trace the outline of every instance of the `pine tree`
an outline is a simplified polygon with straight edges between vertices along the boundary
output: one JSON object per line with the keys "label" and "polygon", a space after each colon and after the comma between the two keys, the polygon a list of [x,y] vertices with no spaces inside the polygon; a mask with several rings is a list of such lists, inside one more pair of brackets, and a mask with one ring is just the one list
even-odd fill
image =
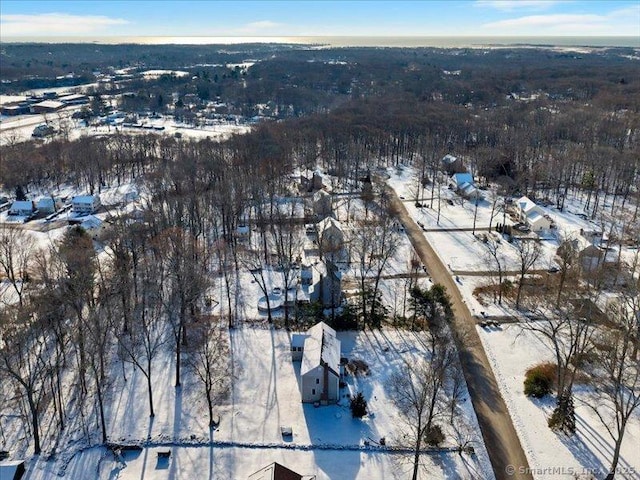
{"label": "pine tree", "polygon": [[358,392],[355,396],[351,398],[350,403],[350,408],[353,418],[361,418],[367,414],[367,402],[362,393],[363,392]]}

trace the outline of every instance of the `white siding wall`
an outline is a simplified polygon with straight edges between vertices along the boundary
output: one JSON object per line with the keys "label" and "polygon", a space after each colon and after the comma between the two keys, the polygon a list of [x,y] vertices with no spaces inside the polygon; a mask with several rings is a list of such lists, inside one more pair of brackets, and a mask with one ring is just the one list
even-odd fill
{"label": "white siding wall", "polygon": [[[301,383],[301,396],[304,403],[320,402],[323,389],[323,368],[319,366],[302,376]],[[330,403],[336,402],[338,400],[339,390],[339,378],[329,370],[328,377],[329,384],[328,387],[328,394]]]}

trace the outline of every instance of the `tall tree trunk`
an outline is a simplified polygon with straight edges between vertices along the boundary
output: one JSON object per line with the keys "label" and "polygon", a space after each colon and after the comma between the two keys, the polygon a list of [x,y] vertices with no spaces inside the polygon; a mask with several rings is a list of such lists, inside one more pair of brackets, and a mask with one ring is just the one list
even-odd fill
{"label": "tall tree trunk", "polygon": [[151,379],[151,370],[149,367],[148,373],[146,376],[147,379],[148,395],[150,413],[149,417],[154,417],[155,415],[153,404],[152,384]]}
{"label": "tall tree trunk", "polygon": [[35,402],[33,398],[33,392],[27,391],[27,398],[30,411],[32,419],[32,431],[34,442],[34,454],[36,455],[40,454],[41,450],[40,440],[39,425],[38,410],[36,406]]}

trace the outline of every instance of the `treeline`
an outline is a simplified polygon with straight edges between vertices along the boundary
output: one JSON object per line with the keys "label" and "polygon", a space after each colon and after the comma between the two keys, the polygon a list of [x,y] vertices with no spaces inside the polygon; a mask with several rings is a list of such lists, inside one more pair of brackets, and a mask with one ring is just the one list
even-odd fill
{"label": "treeline", "polygon": [[[136,106],[162,111],[175,92],[180,95],[193,94],[204,101],[219,99],[231,106],[232,112],[251,116],[257,104],[273,103],[280,117],[326,112],[347,101],[364,97],[409,95],[423,102],[436,101],[476,108],[497,108],[509,105],[507,97],[513,93],[523,96],[546,95],[553,101],[591,102],[601,108],[640,110],[640,69],[636,61],[624,57],[634,55],[633,49],[610,49],[578,54],[539,49],[436,49],[430,48],[396,49],[366,48],[317,49],[302,45],[240,45],[231,50],[227,46],[91,45],[64,44],[60,45],[6,44],[1,54],[2,67],[0,93],[16,93],[30,88],[56,86],[62,80],[55,77],[72,73],[89,80],[96,69],[107,73],[110,68],[133,67],[137,69],[186,69],[191,75],[180,79],[166,75],[154,80],[135,79],[119,82],[117,86],[107,84],[100,87],[100,93],[128,91],[137,94],[137,100],[127,100]],[[226,64],[238,64],[246,61],[256,63],[248,69],[226,68]]]}
{"label": "treeline", "polygon": [[346,184],[358,181],[367,172],[379,166],[413,164],[422,172],[425,182],[432,182],[440,169],[439,160],[448,153],[464,156],[468,165],[481,183],[498,182],[504,195],[524,194],[549,200],[562,207],[567,196],[586,192],[588,213],[595,217],[601,207],[610,201],[612,210],[638,194],[636,187],[639,173],[639,115],[630,111],[605,111],[594,105],[569,103],[558,104],[543,98],[529,102],[513,102],[509,108],[478,110],[437,102],[422,102],[409,94],[374,97],[351,101],[329,112],[286,121],[261,124],[251,133],[220,144],[210,141],[192,142],[157,136],[132,136],[118,134],[102,137],[88,137],[73,141],[55,139],[45,144],[19,143],[1,147],[0,177],[7,190],[21,185],[27,192],[30,185],[55,187],[68,182],[91,192],[99,191],[101,185],[117,183],[149,173],[193,165],[188,159],[198,159],[192,174],[200,180],[210,178],[200,170],[239,168],[244,172],[288,175],[296,167],[314,168],[319,166],[336,175]]}

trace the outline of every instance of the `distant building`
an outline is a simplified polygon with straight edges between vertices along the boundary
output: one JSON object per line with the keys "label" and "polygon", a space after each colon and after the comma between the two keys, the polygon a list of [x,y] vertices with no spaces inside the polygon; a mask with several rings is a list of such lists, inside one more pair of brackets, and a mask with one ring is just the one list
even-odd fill
{"label": "distant building", "polygon": [[527,197],[524,196],[516,201],[516,206],[518,210],[518,220],[521,222],[526,224],[533,232],[540,233],[550,230],[552,223],[553,223],[551,219],[545,212],[545,210]]}
{"label": "distant building", "polygon": [[[301,378],[300,384],[302,403],[313,403],[318,402],[325,404],[339,401],[340,355],[341,342],[337,338],[335,330],[323,322],[319,322],[305,333],[294,335],[292,339],[292,359],[300,359],[302,363],[300,372]],[[302,352],[298,349],[302,346]]]}
{"label": "distant building", "polygon": [[330,194],[323,190],[319,190],[312,195],[313,212],[315,216],[319,218],[323,218],[329,216],[332,212],[332,200]]}
{"label": "distant building", "polygon": [[303,476],[276,462],[275,462],[248,476],[248,480],[302,480]]}
{"label": "distant building", "polygon": [[62,207],[62,203],[59,199],[55,199],[52,197],[43,197],[36,202],[36,207],[39,213],[50,214],[55,212]]}
{"label": "distant building", "polygon": [[8,212],[8,215],[15,216],[22,216],[27,217],[32,216],[35,210],[33,202],[29,200],[23,201],[14,201],[11,206]]}
{"label": "distant building", "polygon": [[65,104],[59,101],[55,100],[44,100],[44,101],[31,105],[30,109],[32,113],[49,113],[57,111],[63,108]]}
{"label": "distant building", "polygon": [[55,129],[51,126],[46,124],[42,124],[35,127],[32,133],[32,137],[38,138],[42,138],[55,133]]}
{"label": "distant building", "polygon": [[339,252],[344,246],[344,234],[342,226],[339,221],[332,217],[327,217],[316,224],[318,243],[322,250],[323,254],[329,254]]}
{"label": "distant building", "polygon": [[449,175],[452,175],[456,173],[464,172],[465,168],[463,163],[461,159],[452,155],[446,154],[441,160],[443,170]]}
{"label": "distant building", "polygon": [[603,267],[617,265],[619,260],[618,250],[614,248],[604,248],[593,245],[590,245],[580,251],[578,255],[580,260],[580,265],[584,273],[594,273]]}
{"label": "distant building", "polygon": [[482,192],[475,186],[473,175],[467,172],[460,172],[452,175],[451,180],[453,186],[457,193],[461,196],[468,199],[479,200],[483,198]]}
{"label": "distant building", "polygon": [[8,116],[12,116],[26,114],[30,113],[30,107],[29,103],[23,102],[16,103],[12,103],[3,105],[0,108],[0,114]]}
{"label": "distant building", "polygon": [[74,196],[72,199],[72,213],[79,215],[86,215],[91,214],[96,212],[101,205],[99,195],[82,195],[80,196]]}
{"label": "distant building", "polygon": [[69,95],[65,95],[58,98],[58,101],[66,105],[81,105],[86,104],[90,101],[87,95],[79,94],[71,94]]}
{"label": "distant building", "polygon": [[241,241],[248,240],[250,237],[251,231],[249,226],[245,224],[242,224],[237,226],[236,231],[236,238]]}

